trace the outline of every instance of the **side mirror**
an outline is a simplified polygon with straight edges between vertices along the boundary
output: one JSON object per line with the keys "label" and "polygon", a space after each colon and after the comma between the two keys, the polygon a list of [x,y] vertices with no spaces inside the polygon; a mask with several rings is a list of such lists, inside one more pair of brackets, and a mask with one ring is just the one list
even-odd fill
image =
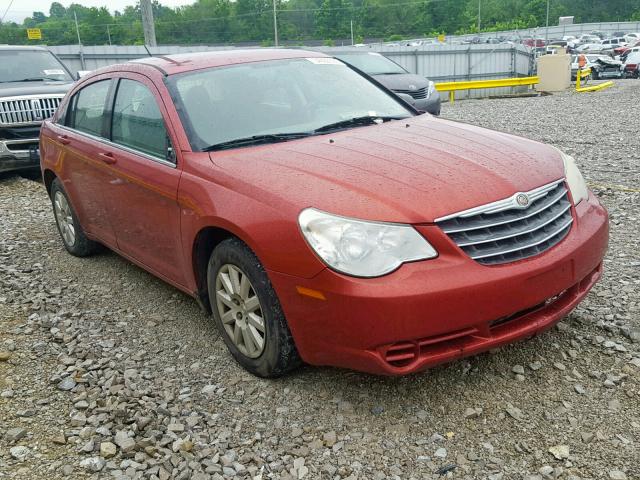
{"label": "side mirror", "polygon": [[84,70],[78,70],[76,74],[76,80],[78,80],[90,73],[92,71]]}
{"label": "side mirror", "polygon": [[165,157],[166,161],[167,161],[173,164],[176,164],[176,154],[173,148],[170,140],[168,136],[167,135],[166,142],[166,146]]}

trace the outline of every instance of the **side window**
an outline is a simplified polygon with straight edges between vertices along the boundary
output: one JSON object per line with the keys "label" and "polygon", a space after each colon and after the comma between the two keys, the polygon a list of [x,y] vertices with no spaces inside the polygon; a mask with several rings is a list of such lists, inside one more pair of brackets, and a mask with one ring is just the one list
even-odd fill
{"label": "side window", "polygon": [[80,131],[99,136],[104,136],[103,131],[103,124],[105,109],[105,105],[111,81],[109,80],[104,80],[89,85],[78,92],[72,100],[73,110],[73,118],[68,121],[69,126]]}
{"label": "side window", "polygon": [[168,137],[161,113],[156,102],[155,98],[149,89],[139,82],[126,79],[122,79],[119,84],[113,109],[112,124],[112,141],[116,143],[165,160],[167,156]]}

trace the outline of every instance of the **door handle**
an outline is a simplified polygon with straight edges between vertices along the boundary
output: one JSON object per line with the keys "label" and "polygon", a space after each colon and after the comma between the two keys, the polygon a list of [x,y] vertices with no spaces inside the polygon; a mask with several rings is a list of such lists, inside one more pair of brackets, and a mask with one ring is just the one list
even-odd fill
{"label": "door handle", "polygon": [[116,160],[111,152],[103,152],[98,154],[100,158],[101,161],[108,165],[110,165],[115,164],[117,160]]}
{"label": "door handle", "polygon": [[68,145],[71,141],[67,135],[61,134],[63,135],[57,135],[57,138],[60,143],[64,145]]}

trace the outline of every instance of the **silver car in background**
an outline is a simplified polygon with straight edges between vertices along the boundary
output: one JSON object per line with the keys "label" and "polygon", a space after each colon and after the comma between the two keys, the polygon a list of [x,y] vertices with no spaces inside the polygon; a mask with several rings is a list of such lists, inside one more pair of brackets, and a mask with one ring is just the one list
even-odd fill
{"label": "silver car in background", "polygon": [[348,51],[332,55],[340,60],[372,77],[384,86],[398,94],[410,96],[413,101],[409,102],[418,110],[427,112],[436,115],[440,115],[441,105],[441,100],[433,82],[426,78],[409,72],[400,65],[377,52]]}

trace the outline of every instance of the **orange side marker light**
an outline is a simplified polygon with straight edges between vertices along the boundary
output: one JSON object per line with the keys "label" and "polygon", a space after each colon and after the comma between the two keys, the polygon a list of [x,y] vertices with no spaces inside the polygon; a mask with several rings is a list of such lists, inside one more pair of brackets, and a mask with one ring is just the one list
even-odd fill
{"label": "orange side marker light", "polygon": [[322,292],[317,290],[312,289],[300,286],[296,286],[296,289],[299,294],[320,300],[326,300],[326,298]]}

